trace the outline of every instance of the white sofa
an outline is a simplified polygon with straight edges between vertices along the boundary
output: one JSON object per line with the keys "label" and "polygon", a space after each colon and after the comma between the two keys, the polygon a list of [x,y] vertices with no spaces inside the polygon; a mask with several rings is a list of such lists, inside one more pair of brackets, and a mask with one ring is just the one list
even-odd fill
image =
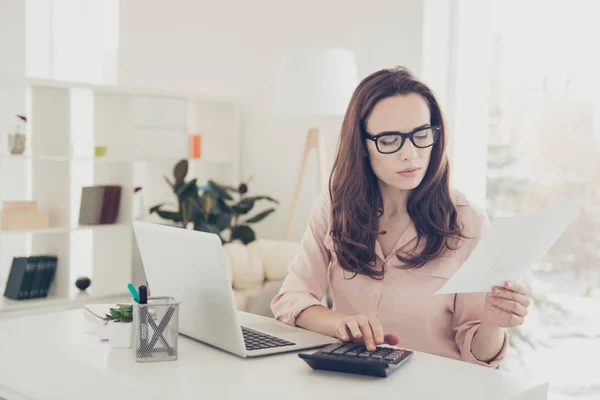
{"label": "white sofa", "polygon": [[300,243],[291,241],[262,239],[258,239],[244,246],[241,242],[228,243],[224,245],[225,262],[233,289],[238,310],[271,317],[270,302],[277,293],[288,271],[288,267],[298,252]]}

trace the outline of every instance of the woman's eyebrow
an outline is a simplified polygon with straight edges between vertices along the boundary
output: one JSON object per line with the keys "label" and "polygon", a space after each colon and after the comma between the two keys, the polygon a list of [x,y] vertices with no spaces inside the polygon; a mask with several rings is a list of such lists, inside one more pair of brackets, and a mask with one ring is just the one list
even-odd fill
{"label": "woman's eyebrow", "polygon": [[410,132],[408,133],[411,133],[419,130],[422,129],[429,127],[431,126],[429,125],[431,124],[428,123],[424,124],[415,128]]}
{"label": "woman's eyebrow", "polygon": [[[407,133],[408,134],[415,132],[420,130],[431,126],[431,124],[430,123],[426,123],[413,129],[413,130]],[[377,134],[390,133],[402,133],[404,132],[396,131],[383,131]]]}

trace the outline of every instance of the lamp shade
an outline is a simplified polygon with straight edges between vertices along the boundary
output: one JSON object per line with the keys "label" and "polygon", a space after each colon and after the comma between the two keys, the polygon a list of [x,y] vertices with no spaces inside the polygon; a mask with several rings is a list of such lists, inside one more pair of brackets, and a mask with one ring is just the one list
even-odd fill
{"label": "lamp shade", "polygon": [[354,55],[351,51],[343,49],[304,49],[285,52],[279,55],[276,67],[275,86],[274,95],[272,99],[272,111],[277,115],[295,117],[314,117],[332,115],[344,115],[350,99],[357,84],[357,70]]}

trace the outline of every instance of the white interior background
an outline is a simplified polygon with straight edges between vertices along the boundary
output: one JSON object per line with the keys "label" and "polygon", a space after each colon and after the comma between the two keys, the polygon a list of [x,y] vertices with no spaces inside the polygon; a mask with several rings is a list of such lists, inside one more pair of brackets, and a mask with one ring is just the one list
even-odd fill
{"label": "white interior background", "polygon": [[[475,202],[485,206],[488,154],[492,74],[503,69],[503,88],[517,88],[547,74],[549,89],[561,93],[567,78],[573,77],[569,92],[590,104],[594,143],[598,139],[600,108],[598,102],[600,57],[594,43],[600,34],[596,19],[600,6],[591,0],[559,1],[527,0],[374,0],[366,2],[341,0],[289,2],[277,0],[170,0],[0,0],[0,111],[0,138],[0,147],[6,144],[6,133],[14,127],[14,114],[27,111],[27,98],[18,83],[5,77],[25,76],[193,92],[239,98],[243,107],[241,170],[244,177],[253,177],[249,187],[252,194],[272,196],[281,202],[277,212],[256,226],[260,238],[282,238],[308,126],[318,124],[325,134],[330,166],[333,160],[341,117],[317,121],[276,118],[269,109],[273,87],[276,56],[280,51],[295,47],[342,47],[355,51],[360,79],[381,68],[404,64],[429,83],[437,94],[449,121],[452,183]],[[538,374],[560,384],[592,387],[578,398],[591,399],[595,395],[593,369],[578,363],[572,368],[565,367],[585,351],[578,346],[559,351],[560,358],[530,355]],[[298,240],[304,231],[306,218],[317,193],[316,154],[311,155],[292,236]],[[16,197],[27,194],[27,168],[8,174],[0,170],[1,183]],[[498,62],[491,39],[502,32],[509,48]],[[573,138],[585,141],[575,132],[564,132],[564,146]],[[535,112],[538,106],[535,102],[523,104]],[[554,399],[572,398],[557,394]],[[9,238],[1,246],[11,246]]]}

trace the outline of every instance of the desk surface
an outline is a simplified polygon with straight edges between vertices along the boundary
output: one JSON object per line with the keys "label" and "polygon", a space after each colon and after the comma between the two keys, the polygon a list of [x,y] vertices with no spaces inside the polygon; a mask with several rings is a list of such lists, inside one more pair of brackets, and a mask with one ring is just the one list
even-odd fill
{"label": "desk surface", "polygon": [[113,349],[94,336],[83,333],[98,326],[98,322],[81,309],[44,315],[0,321],[0,384],[30,399],[60,398],[65,400],[74,399],[187,399],[255,398],[268,399],[295,398],[367,398],[374,395],[405,399],[490,399],[518,399],[537,400],[547,399],[548,387],[546,383],[471,364],[417,352],[408,363],[385,379],[311,370],[295,353],[290,353],[253,359],[244,359],[181,336],[179,344],[180,355],[177,361],[146,363],[135,363],[131,349]]}

